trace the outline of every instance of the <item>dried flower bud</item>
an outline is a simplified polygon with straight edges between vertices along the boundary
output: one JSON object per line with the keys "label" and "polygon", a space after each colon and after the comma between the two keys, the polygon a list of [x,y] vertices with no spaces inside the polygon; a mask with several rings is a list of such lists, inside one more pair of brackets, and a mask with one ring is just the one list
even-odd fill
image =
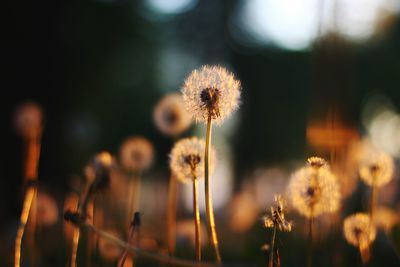
{"label": "dried flower bud", "polygon": [[276,226],[280,231],[289,232],[292,230],[292,223],[287,221],[285,218],[284,209],[285,205],[286,207],[286,202],[281,195],[276,195],[275,198],[275,205],[270,207],[270,215],[268,215],[264,216],[264,226],[267,228],[272,228]]}

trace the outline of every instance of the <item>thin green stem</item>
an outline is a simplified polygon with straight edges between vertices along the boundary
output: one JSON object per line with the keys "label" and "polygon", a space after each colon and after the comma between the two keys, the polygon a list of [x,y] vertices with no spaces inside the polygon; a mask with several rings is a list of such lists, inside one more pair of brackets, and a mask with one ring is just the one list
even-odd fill
{"label": "thin green stem", "polygon": [[273,229],[273,231],[271,239],[271,245],[269,255],[269,260],[268,267],[273,267],[273,259],[275,243],[276,231],[276,226],[274,226]]}
{"label": "thin green stem", "polygon": [[207,122],[206,142],[205,153],[205,199],[206,205],[207,221],[208,231],[210,238],[216,257],[217,262],[221,264],[221,255],[220,255],[218,239],[216,230],[212,200],[211,192],[210,187],[210,176],[209,172],[210,160],[211,142],[212,126],[212,119],[209,115]]}

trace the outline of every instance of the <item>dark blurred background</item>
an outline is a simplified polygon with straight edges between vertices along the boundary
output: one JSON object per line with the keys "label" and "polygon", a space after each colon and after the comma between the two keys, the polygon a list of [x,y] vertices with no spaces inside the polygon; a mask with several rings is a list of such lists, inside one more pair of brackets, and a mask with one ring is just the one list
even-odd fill
{"label": "dark blurred background", "polygon": [[[232,192],[240,191],[246,178],[261,166],[293,166],[317,151],[329,156],[329,151],[316,149],[307,138],[311,126],[333,123],[360,136],[369,134],[395,157],[400,157],[400,25],[400,5],[398,1],[371,0],[365,1],[326,1],[311,0],[293,1],[255,0],[251,1],[175,0],[72,0],[68,1],[8,1],[2,8],[2,60],[1,135],[0,187],[1,257],[9,259],[21,206],[22,144],[14,130],[12,117],[17,105],[26,100],[34,100],[42,106],[45,114],[45,126],[39,172],[41,185],[49,189],[60,203],[68,189],[69,179],[73,174],[81,175],[83,166],[94,153],[104,149],[116,154],[122,140],[129,135],[144,135],[154,143],[157,153],[157,162],[149,176],[157,177],[168,172],[167,157],[172,141],[157,131],[152,118],[153,107],[164,94],[179,90],[184,78],[193,69],[205,64],[220,64],[231,70],[242,83],[243,91],[240,110],[220,131],[225,138],[233,168]],[[379,114],[367,110],[372,105],[379,110],[391,110],[396,127],[391,124],[390,135],[398,140],[388,144],[374,129],[374,120]],[[248,241],[250,245],[242,244],[242,261],[263,263],[265,259],[258,247],[263,241],[255,232],[267,236],[267,231],[258,227]],[[283,266],[299,266],[294,255],[288,258]],[[285,236],[284,241],[298,249],[300,240],[291,241]],[[62,266],[64,262],[52,259],[52,266]],[[191,132],[202,135],[203,131],[195,126]],[[351,264],[334,266],[355,266],[356,255]],[[296,255],[300,252],[286,252]]]}

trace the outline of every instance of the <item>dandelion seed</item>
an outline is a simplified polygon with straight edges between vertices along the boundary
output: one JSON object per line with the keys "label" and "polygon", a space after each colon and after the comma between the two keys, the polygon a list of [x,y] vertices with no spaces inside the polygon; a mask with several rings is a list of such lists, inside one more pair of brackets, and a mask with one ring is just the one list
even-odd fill
{"label": "dandelion seed", "polygon": [[[204,177],[204,156],[205,142],[203,139],[199,139],[195,137],[182,139],[175,144],[171,152],[170,157],[170,166],[172,171],[179,181],[186,183],[191,182],[194,178],[199,179]],[[214,149],[212,149],[211,162],[210,169],[212,173],[216,157]]]}
{"label": "dandelion seed", "polygon": [[309,218],[318,216],[324,213],[331,213],[338,210],[341,196],[338,182],[335,176],[331,171],[327,163],[323,159],[314,157],[308,160],[309,164],[295,172],[291,177],[288,188],[289,194],[293,207],[301,214]]}
{"label": "dandelion seed", "polygon": [[187,111],[193,116],[196,121],[208,122],[207,121],[210,116],[215,123],[219,124],[229,117],[233,111],[237,109],[239,105],[240,94],[241,88],[240,81],[236,80],[232,73],[228,72],[225,68],[218,66],[210,66],[206,65],[198,69],[194,70],[187,78],[184,83],[182,90],[183,97]]}
{"label": "dandelion seed", "polygon": [[392,179],[394,170],[394,166],[393,159],[388,155],[382,152],[374,152],[376,153],[366,155],[362,161],[360,165],[359,173],[361,178],[367,185],[372,186],[380,187],[388,183]]}
{"label": "dandelion seed", "polygon": [[156,125],[162,133],[173,136],[177,136],[182,133],[190,127],[192,120],[190,114],[186,111],[182,96],[182,95],[174,93],[170,94],[161,99],[161,100],[156,106],[154,110],[154,120]]}
{"label": "dandelion seed", "polygon": [[143,171],[147,169],[152,165],[154,157],[154,149],[152,143],[143,137],[131,137],[126,139],[121,146],[120,151],[120,162],[122,167],[125,171],[132,172],[139,172]]}
{"label": "dandelion seed", "polygon": [[376,230],[375,226],[371,221],[369,215],[364,213],[357,213],[348,217],[344,220],[343,229],[344,235],[347,242],[354,246],[358,247],[364,262],[368,261],[369,257],[369,247],[371,243],[375,240],[376,236]]}

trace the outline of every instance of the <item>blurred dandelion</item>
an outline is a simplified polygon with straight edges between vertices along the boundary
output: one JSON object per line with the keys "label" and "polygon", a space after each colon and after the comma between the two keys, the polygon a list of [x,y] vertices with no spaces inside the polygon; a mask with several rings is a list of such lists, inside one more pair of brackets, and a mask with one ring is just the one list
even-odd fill
{"label": "blurred dandelion", "polygon": [[394,170],[394,165],[393,160],[388,154],[381,152],[376,152],[375,154],[365,155],[365,156],[360,165],[360,176],[363,182],[372,187],[375,186],[380,187],[388,183],[392,179]]}
{"label": "blurred dandelion", "polygon": [[[43,128],[43,117],[41,109],[39,105],[33,102],[27,102],[18,107],[14,115],[14,120],[16,132],[20,135],[24,143],[24,151],[25,157],[24,161],[23,174],[24,182],[27,186],[24,197],[23,204],[23,208],[21,212],[20,221],[15,241],[14,262],[15,267],[20,267],[21,253],[22,239],[24,235],[25,229],[28,223],[27,236],[29,251],[33,251],[34,245],[34,240],[36,224],[36,198],[37,192],[36,183],[38,175],[38,166],[40,154],[41,140]],[[31,262],[32,266],[34,263],[34,256],[32,253]]]}
{"label": "blurred dandelion", "polygon": [[[200,223],[201,225],[198,201],[198,179],[204,177],[204,159],[203,152],[205,148],[205,140],[194,137],[183,139],[177,142],[172,149],[170,157],[170,166],[172,171],[179,181],[184,183],[192,181],[193,185],[193,214],[195,225],[195,236],[196,260],[201,261],[201,254]],[[212,172],[214,168],[215,154],[213,148],[211,152],[210,171]]]}
{"label": "blurred dandelion", "polygon": [[348,217],[344,220],[343,229],[344,235],[347,242],[354,246],[358,247],[363,261],[364,263],[368,261],[370,257],[369,247],[371,243],[375,240],[376,236],[376,230],[375,226],[371,221],[369,215],[364,213],[357,213]]}
{"label": "blurred dandelion", "polygon": [[212,121],[220,125],[224,120],[230,116],[232,112],[238,108],[241,90],[240,82],[236,80],[232,73],[228,72],[226,69],[219,66],[209,66],[205,65],[199,69],[194,70],[186,79],[181,90],[187,111],[191,114],[196,121],[207,123],[206,141],[205,150],[205,165],[204,169],[205,175],[205,194],[208,230],[211,242],[213,246],[217,261],[221,262],[218,240],[215,224],[214,214],[210,189],[209,166],[209,161],[211,146]]}
{"label": "blurred dandelion", "polygon": [[292,206],[302,215],[308,218],[314,217],[314,218],[324,213],[331,213],[337,211],[339,207],[341,197],[340,190],[337,179],[331,171],[329,166],[324,159],[313,157],[308,160],[308,165],[300,169],[293,174],[289,182],[288,191]]}
{"label": "blurred dandelion", "polygon": [[291,178],[289,183],[288,190],[292,205],[300,214],[308,218],[309,222],[309,235],[308,240],[309,244],[308,267],[312,266],[312,250],[313,228],[313,222],[314,218],[322,214],[335,212],[339,208],[341,196],[338,182],[335,176],[331,171],[329,166],[324,159],[317,157],[312,157],[307,160],[308,164],[294,173]]}
{"label": "blurred dandelion", "polygon": [[[122,252],[122,249],[118,246],[109,240],[100,237],[98,241],[98,247],[99,255],[104,259],[107,261],[114,261],[119,257]],[[121,238],[121,234],[117,231],[113,229],[107,229],[106,231],[114,236],[118,238]]]}
{"label": "blurred dandelion", "polygon": [[175,137],[181,134],[189,128],[192,122],[190,114],[186,111],[183,100],[182,95],[176,93],[172,93],[167,95],[159,101],[154,110],[154,120],[156,125],[161,132],[167,135]]}
{"label": "blurred dandelion", "polygon": [[371,220],[374,220],[374,213],[377,202],[378,188],[386,184],[392,179],[394,170],[394,165],[393,160],[388,154],[381,152],[377,151],[371,152],[364,155],[361,161],[359,171],[361,180],[371,187],[370,208],[370,212]]}
{"label": "blurred dandelion", "polygon": [[51,196],[48,194],[43,192],[39,192],[37,196],[37,216],[38,216],[37,220],[37,224],[40,226],[50,226],[55,224],[58,220],[58,214],[59,214],[56,200]]}
{"label": "blurred dandelion", "polygon": [[134,212],[138,210],[139,206],[140,194],[140,178],[142,173],[146,170],[150,168],[153,162],[154,158],[154,148],[151,142],[147,139],[143,137],[137,136],[127,138],[120,147],[119,155],[119,159],[121,167],[126,173],[128,176],[129,181],[128,190],[127,224],[129,224]]}
{"label": "blurred dandelion", "polygon": [[[153,115],[155,123],[159,130],[166,135],[172,136],[174,140],[177,140],[178,136],[188,129],[192,123],[192,118],[185,108],[182,95],[177,93],[172,93],[166,95],[159,101],[154,110],[154,114]],[[169,187],[167,209],[167,234],[168,250],[171,256],[175,253],[176,228],[176,213],[178,184],[175,177],[172,173],[169,182]]]}
{"label": "blurred dandelion", "polygon": [[[275,244],[276,230],[279,229],[280,231],[289,232],[292,230],[292,223],[287,221],[285,218],[284,207],[285,209],[286,202],[281,195],[275,195],[275,205],[270,207],[270,214],[263,217],[264,225],[267,228],[273,228],[273,234],[272,232],[271,242],[269,250],[269,260],[268,267],[273,267],[274,259],[274,254],[277,253],[277,249],[275,248]],[[276,258],[279,259],[278,255]]]}

